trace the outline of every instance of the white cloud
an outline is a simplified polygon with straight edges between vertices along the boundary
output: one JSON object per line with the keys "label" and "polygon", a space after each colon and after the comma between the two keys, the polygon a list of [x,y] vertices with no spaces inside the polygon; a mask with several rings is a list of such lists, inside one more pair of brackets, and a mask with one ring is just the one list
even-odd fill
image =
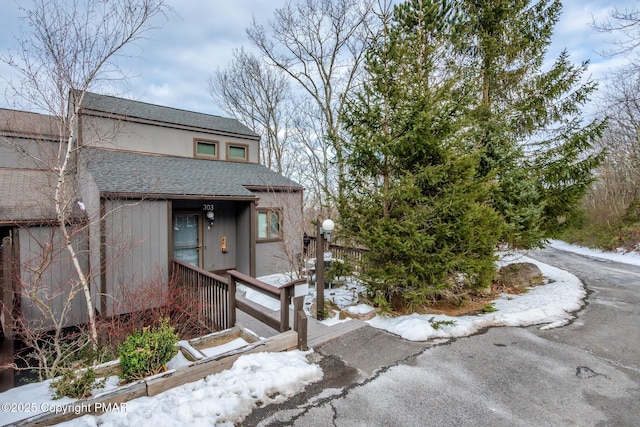
{"label": "white cloud", "polygon": [[[231,61],[233,49],[250,46],[245,31],[254,15],[259,22],[266,25],[273,17],[274,10],[285,5],[285,0],[260,1],[256,0],[236,0],[228,2],[168,0],[168,5],[174,9],[167,15],[167,19],[158,16],[154,22],[159,28],[149,34],[148,38],[127,49],[128,57],[123,59],[122,68],[133,76],[125,90],[133,98],[148,102],[207,113],[221,114],[221,110],[215,106],[208,92],[207,80],[217,68],[227,66]],[[599,53],[608,47],[607,42],[611,40],[611,35],[598,33],[589,26],[593,18],[600,20],[607,16],[609,8],[616,6],[621,9],[639,5],[635,0],[602,1],[565,2],[560,21],[556,27],[552,45],[549,52],[549,58],[555,58],[565,47],[571,55],[571,61],[578,63],[589,58],[592,64],[590,71],[596,79],[602,78],[609,69],[622,63],[620,58],[610,59],[602,58]],[[3,6],[0,22],[4,32],[0,33],[0,52],[5,52],[14,45],[13,35],[18,32],[22,22],[19,18],[25,11],[19,11],[18,1],[7,1]],[[0,75],[7,76],[6,68],[0,64]],[[21,7],[28,7],[28,3],[20,2]],[[2,107],[7,107],[8,103],[0,101]]]}

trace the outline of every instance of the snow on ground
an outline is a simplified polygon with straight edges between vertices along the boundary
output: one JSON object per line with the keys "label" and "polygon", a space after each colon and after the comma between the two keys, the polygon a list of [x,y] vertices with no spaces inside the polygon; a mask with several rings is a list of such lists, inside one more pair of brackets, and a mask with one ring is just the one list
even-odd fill
{"label": "snow on ground", "polygon": [[525,294],[513,295],[504,294],[494,301],[493,306],[496,311],[472,316],[459,316],[455,317],[446,315],[416,314],[391,318],[378,316],[368,321],[370,325],[401,336],[407,340],[420,341],[436,338],[447,338],[467,336],[475,333],[484,328],[496,326],[526,326],[540,324],[559,326],[564,324],[574,316],[570,313],[577,311],[582,305],[582,301],[586,294],[582,284],[576,277],[566,272],[523,256],[512,256],[501,261],[506,264],[513,262],[530,262],[536,264],[551,282],[543,286],[534,287]]}
{"label": "snow on ground", "polygon": [[[108,412],[99,416],[84,416],[61,425],[74,426],[107,426],[152,425],[159,427],[178,423],[186,425],[234,425],[257,406],[283,400],[301,391],[306,385],[322,378],[322,369],[306,360],[308,352],[293,351],[282,353],[260,353],[243,355],[236,361],[231,369],[167,391],[156,396],[134,399],[118,407],[119,411]],[[537,287],[522,295],[503,295],[494,302],[495,312],[474,316],[451,317],[440,315],[411,315],[393,318],[377,316],[368,322],[372,326],[387,330],[410,340],[442,339],[470,335],[483,328],[494,326],[522,326],[540,324],[545,328],[561,326],[572,318],[572,313],[581,307],[585,294],[582,284],[576,277],[566,272],[519,255],[502,259],[501,264],[513,262],[534,262],[551,282]],[[60,409],[73,399],[52,400],[52,392],[48,387],[49,381],[18,387],[0,394],[0,423],[12,423],[38,413]],[[356,314],[366,314],[374,308],[353,300],[360,288],[356,281],[350,281],[345,287],[325,290],[325,298],[334,301],[338,306]],[[552,247],[585,255],[640,265],[640,254],[610,254],[552,241]],[[281,283],[281,278],[269,277],[270,283]],[[115,387],[114,376],[109,381],[108,389]],[[334,318],[323,321],[329,324],[339,321]],[[310,298],[316,296],[312,289]],[[176,360],[177,367],[182,361]]]}
{"label": "snow on ground", "polygon": [[[285,400],[299,392],[307,385],[322,378],[323,372],[319,366],[309,363],[306,357],[309,352],[295,351],[288,352],[247,354],[240,356],[230,369],[195,382],[176,387],[152,397],[143,397],[121,404],[117,409],[99,416],[86,415],[59,425],[70,426],[91,426],[104,425],[113,426],[152,425],[156,427],[177,425],[207,425],[232,426],[258,406]],[[47,381],[18,387],[0,394],[1,412],[0,422],[9,424],[41,412],[60,410],[74,399],[51,400],[52,394]],[[83,401],[75,401],[79,409]],[[11,411],[13,403],[16,410]]]}
{"label": "snow on ground", "polygon": [[550,247],[565,251],[571,252],[583,255],[629,264],[640,266],[640,252],[624,252],[620,250],[617,252],[606,252],[570,244],[560,241],[551,241],[549,245]]}

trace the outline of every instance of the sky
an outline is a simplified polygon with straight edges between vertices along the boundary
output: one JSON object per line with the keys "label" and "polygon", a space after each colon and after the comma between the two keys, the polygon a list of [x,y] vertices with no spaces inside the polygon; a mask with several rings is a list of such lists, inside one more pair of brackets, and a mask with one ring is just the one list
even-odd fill
{"label": "sky", "polygon": [[[126,51],[131,56],[122,65],[124,70],[133,76],[124,94],[117,94],[141,101],[193,111],[219,115],[226,115],[214,102],[208,91],[208,78],[219,68],[224,68],[231,62],[233,50],[249,45],[245,30],[254,15],[258,22],[266,26],[273,16],[274,10],[283,6],[287,0],[235,0],[231,2],[203,0],[167,0],[173,10],[165,18],[157,17],[153,23],[161,28],[154,31],[149,39],[141,41]],[[598,22],[607,16],[607,10],[615,6],[621,9],[639,6],[638,0],[566,0],[560,20],[557,26],[549,54],[553,57],[566,48],[573,62],[591,61],[590,73],[597,79],[602,78],[609,69],[624,62],[624,58],[605,59],[598,54],[607,48],[612,36],[596,32],[589,26],[594,17]],[[19,7],[28,7],[29,2],[22,0],[0,0],[2,11],[0,15],[0,52],[5,53],[15,46],[14,36],[23,24],[20,17],[25,15]],[[6,78],[9,74],[6,64],[0,64],[0,77]],[[0,107],[6,108],[11,105],[1,96]]]}
{"label": "sky", "polygon": [[[59,425],[76,427],[103,425],[115,426],[152,425],[159,427],[167,425],[209,425],[234,426],[259,405],[283,401],[302,391],[306,385],[322,379],[322,369],[307,357],[314,349],[307,352],[295,351],[276,353],[257,353],[240,356],[231,369],[169,390],[152,397],[144,397],[132,400],[112,411],[98,416],[86,415]],[[514,254],[499,261],[503,264],[515,262],[534,262],[550,283],[535,287],[525,294],[515,295],[502,295],[493,302],[497,311],[473,316],[450,317],[443,315],[410,315],[391,318],[377,316],[367,322],[372,326],[389,331],[408,340],[416,341],[435,340],[445,342],[452,338],[472,335],[482,328],[505,326],[523,326],[538,325],[542,330],[564,326],[583,305],[586,291],[578,278],[567,272],[534,260],[523,254]],[[0,423],[10,423],[32,416],[34,412],[53,411],[75,400],[68,398],[53,400],[48,381],[22,386],[0,393]],[[561,242],[551,242],[551,247],[593,257],[636,265],[640,265],[640,253],[608,253],[571,245]],[[354,302],[351,298],[352,291],[335,289],[324,294],[334,299],[345,309],[362,314],[372,311],[372,307]],[[232,346],[204,350],[210,357],[240,347],[244,343],[236,343]],[[190,362],[179,354],[168,364],[170,369],[176,369]],[[117,388],[117,377],[109,377],[105,389],[94,391],[103,394]],[[28,405],[30,412],[6,411],[4,406],[13,404]],[[276,275],[262,278],[277,285],[281,282]],[[454,322],[434,329],[433,322]],[[329,325],[337,321],[329,319],[323,322]]]}

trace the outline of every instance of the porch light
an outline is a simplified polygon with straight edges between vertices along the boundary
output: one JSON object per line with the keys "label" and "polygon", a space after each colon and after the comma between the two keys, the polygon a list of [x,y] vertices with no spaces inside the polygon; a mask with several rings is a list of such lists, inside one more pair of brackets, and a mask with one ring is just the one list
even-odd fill
{"label": "porch light", "polygon": [[210,210],[206,212],[206,216],[209,221],[210,225],[211,226],[212,226],[215,219],[215,214],[213,210]]}

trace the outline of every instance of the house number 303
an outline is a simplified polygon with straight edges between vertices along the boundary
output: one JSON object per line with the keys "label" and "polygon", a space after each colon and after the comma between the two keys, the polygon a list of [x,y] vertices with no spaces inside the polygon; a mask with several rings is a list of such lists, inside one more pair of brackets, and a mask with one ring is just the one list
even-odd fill
{"label": "house number 303", "polygon": [[214,205],[212,204],[204,204],[203,206],[203,210],[205,211],[209,211],[214,210]]}

